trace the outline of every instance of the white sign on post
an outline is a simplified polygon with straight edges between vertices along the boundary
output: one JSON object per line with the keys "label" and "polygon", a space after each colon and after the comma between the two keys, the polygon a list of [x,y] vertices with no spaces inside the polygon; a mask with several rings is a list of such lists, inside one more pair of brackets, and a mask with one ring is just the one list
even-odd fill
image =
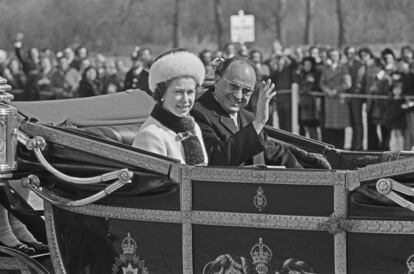
{"label": "white sign on post", "polygon": [[241,9],[238,14],[239,15],[232,15],[230,19],[231,27],[231,40],[233,43],[237,43],[254,42],[255,40],[255,26],[254,15],[245,15],[243,11]]}

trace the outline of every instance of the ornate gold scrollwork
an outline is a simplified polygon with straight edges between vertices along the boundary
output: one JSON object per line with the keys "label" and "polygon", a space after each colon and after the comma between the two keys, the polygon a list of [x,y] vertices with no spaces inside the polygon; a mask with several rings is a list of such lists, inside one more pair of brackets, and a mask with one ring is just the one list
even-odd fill
{"label": "ornate gold scrollwork", "polygon": [[380,194],[385,195],[389,194],[392,190],[392,182],[389,180],[384,179],[380,179],[379,181],[378,179],[376,186],[377,190]]}
{"label": "ornate gold scrollwork", "polygon": [[35,175],[30,175],[21,179],[21,183],[23,187],[27,187],[31,190],[41,198],[50,203],[57,206],[66,207],[75,207],[87,205],[95,202],[109,195],[123,186],[132,182],[129,178],[132,178],[128,176],[129,172],[126,168],[119,171],[119,179],[107,186],[102,190],[92,195],[82,199],[74,201],[66,201],[60,197],[53,198],[45,192],[40,188],[40,182],[39,178]]}
{"label": "ornate gold scrollwork", "polygon": [[328,219],[327,221],[319,223],[317,226],[318,230],[328,231],[330,234],[335,235],[341,232],[348,231],[352,229],[352,226],[350,222],[344,217],[335,216],[334,214],[331,214]]}
{"label": "ornate gold scrollwork", "polygon": [[406,208],[412,211],[414,211],[414,203],[406,199],[397,193],[398,192],[402,193],[409,196],[414,196],[414,188],[408,186],[404,184],[398,182],[390,178],[383,178],[379,180],[378,180],[376,184],[376,188],[378,192],[401,206]]}

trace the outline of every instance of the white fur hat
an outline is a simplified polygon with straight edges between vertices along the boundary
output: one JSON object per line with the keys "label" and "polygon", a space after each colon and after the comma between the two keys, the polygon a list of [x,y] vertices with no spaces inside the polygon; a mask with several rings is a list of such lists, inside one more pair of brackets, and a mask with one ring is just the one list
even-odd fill
{"label": "white fur hat", "polygon": [[155,92],[157,84],[180,77],[186,76],[193,77],[200,86],[203,82],[205,77],[205,68],[203,64],[199,58],[193,53],[184,49],[176,49],[167,52],[157,57],[151,67],[149,71],[149,77],[148,79],[150,91]]}

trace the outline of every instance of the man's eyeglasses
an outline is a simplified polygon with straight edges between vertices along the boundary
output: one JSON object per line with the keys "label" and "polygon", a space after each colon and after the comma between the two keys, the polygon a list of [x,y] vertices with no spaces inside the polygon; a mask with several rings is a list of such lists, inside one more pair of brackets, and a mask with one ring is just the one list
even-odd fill
{"label": "man's eyeglasses", "polygon": [[248,87],[243,86],[237,83],[227,79],[224,77],[221,78],[226,81],[229,85],[232,92],[237,92],[240,90],[241,90],[244,97],[249,97],[253,94],[254,90]]}

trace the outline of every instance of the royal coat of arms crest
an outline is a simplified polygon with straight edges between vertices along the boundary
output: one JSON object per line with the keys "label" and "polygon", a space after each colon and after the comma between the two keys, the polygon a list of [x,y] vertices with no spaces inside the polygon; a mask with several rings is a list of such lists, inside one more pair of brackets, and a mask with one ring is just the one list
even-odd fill
{"label": "royal coat of arms crest", "polygon": [[145,266],[143,261],[136,255],[137,245],[136,241],[130,236],[130,233],[128,233],[126,238],[124,238],[121,245],[123,253],[117,258],[115,258],[115,262],[112,267],[112,274],[149,274],[148,270]]}

